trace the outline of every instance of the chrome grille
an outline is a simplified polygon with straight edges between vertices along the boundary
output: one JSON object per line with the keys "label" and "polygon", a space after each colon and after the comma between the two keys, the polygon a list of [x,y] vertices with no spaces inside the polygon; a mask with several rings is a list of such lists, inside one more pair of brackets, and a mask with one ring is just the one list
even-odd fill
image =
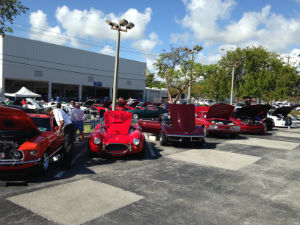
{"label": "chrome grille", "polygon": [[105,150],[108,152],[113,152],[126,151],[128,148],[129,147],[125,144],[116,143],[112,143],[110,144],[109,144],[105,146]]}

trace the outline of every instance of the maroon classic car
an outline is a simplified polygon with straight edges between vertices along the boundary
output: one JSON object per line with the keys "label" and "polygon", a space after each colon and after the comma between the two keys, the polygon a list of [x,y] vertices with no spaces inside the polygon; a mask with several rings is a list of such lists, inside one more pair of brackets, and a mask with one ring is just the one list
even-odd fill
{"label": "maroon classic car", "polygon": [[146,120],[139,120],[139,123],[145,133],[146,132],[152,133],[160,136],[160,144],[163,146],[169,143],[179,142],[183,142],[188,143],[197,142],[201,147],[204,143],[204,139],[203,126],[195,126],[195,109],[194,105],[169,104],[170,113],[163,114],[162,119]]}
{"label": "maroon classic car", "polygon": [[199,109],[197,115],[196,120],[196,124],[200,126],[200,125],[204,125],[204,132],[205,136],[207,136],[211,134],[220,134],[228,136],[232,138],[234,138],[236,135],[240,130],[240,126],[233,122],[229,120],[230,117],[234,109],[234,106],[220,103],[221,104],[216,104],[208,108],[206,107],[202,109],[206,110],[208,111],[200,111]]}

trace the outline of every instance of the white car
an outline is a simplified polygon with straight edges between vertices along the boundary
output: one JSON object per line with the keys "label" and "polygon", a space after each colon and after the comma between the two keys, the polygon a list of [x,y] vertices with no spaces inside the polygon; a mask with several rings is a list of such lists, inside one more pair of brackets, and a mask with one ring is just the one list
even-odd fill
{"label": "white car", "polygon": [[32,109],[43,110],[44,108],[39,102],[34,99],[30,98],[26,98],[26,102],[27,108]]}
{"label": "white car", "polygon": [[285,106],[283,107],[277,108],[273,111],[269,113],[267,117],[273,119],[275,126],[276,127],[297,127],[297,123],[290,117],[287,115],[291,112],[292,108],[293,107],[289,107]]}

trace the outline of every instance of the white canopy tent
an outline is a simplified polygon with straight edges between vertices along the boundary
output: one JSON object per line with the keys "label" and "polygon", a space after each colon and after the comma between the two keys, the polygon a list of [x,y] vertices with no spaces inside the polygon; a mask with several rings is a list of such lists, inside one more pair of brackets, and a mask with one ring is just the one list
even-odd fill
{"label": "white canopy tent", "polygon": [[30,98],[40,97],[42,96],[29,90],[25,87],[22,87],[18,92],[14,93],[5,93],[5,96],[12,97],[17,97],[15,98],[19,97]]}

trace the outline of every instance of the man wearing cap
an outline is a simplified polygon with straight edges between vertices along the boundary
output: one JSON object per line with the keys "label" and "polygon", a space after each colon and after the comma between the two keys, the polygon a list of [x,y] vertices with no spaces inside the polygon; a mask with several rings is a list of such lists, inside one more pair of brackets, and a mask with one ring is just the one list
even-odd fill
{"label": "man wearing cap", "polygon": [[63,165],[64,169],[70,169],[71,167],[73,151],[73,144],[75,137],[75,129],[70,118],[69,117],[61,108],[61,104],[57,102],[57,108],[54,109],[50,108],[46,108],[45,111],[48,114],[54,117],[59,127],[57,132],[57,136],[60,136],[63,132],[64,138],[64,152]]}

